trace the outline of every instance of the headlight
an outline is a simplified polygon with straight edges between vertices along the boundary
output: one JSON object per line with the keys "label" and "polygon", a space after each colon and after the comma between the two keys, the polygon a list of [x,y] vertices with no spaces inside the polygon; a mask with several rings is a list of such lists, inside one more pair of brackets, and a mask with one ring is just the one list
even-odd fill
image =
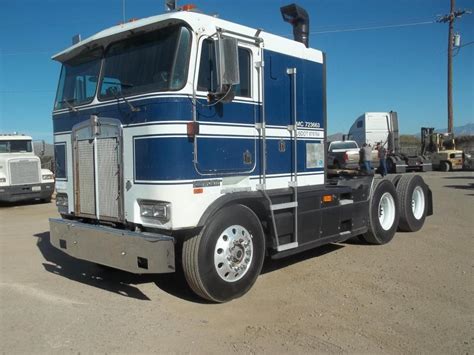
{"label": "headlight", "polygon": [[0,183],[5,183],[6,182],[6,178],[0,178]]}
{"label": "headlight", "polygon": [[56,199],[56,205],[59,207],[68,207],[68,196],[65,194],[57,194]]}
{"label": "headlight", "polygon": [[45,180],[50,180],[54,179],[54,175],[50,174],[45,174],[47,175],[42,175],[42,179]]}
{"label": "headlight", "polygon": [[140,215],[145,218],[155,219],[163,223],[169,222],[171,215],[171,205],[169,202],[146,200],[137,200],[140,207]]}

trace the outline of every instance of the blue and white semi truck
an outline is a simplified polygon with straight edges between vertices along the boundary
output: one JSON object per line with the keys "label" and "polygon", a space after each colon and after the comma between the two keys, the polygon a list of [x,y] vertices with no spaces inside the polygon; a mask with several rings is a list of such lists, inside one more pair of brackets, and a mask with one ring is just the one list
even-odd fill
{"label": "blue and white semi truck", "polygon": [[382,244],[389,242],[397,230],[415,231],[421,228],[427,215],[432,213],[431,191],[419,176],[396,176],[390,180],[361,175],[328,177],[325,168],[326,110],[326,62],[324,53],[308,47],[309,20],[305,10],[293,4],[281,8],[284,20],[293,24],[294,40],[285,38],[200,13],[186,6],[164,14],[115,26],[76,43],[53,57],[62,67],[53,115],[55,141],[57,205],[62,218],[50,220],[51,244],[74,257],[134,273],[171,273],[181,264],[187,281],[195,294],[215,302],[224,302],[246,294],[260,274],[265,257],[280,258],[322,245],[360,236],[369,243]]}

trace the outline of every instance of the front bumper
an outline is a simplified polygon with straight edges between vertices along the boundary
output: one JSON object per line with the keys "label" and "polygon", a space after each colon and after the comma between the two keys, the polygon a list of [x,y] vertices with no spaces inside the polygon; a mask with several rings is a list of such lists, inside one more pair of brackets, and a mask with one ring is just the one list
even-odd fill
{"label": "front bumper", "polygon": [[146,233],[140,233],[103,226],[87,224],[71,220],[57,219],[49,219],[50,225],[50,242],[54,247],[76,258],[93,262],[137,274],[156,273],[169,273],[175,271],[174,239],[169,236]]}
{"label": "front bumper", "polygon": [[20,185],[8,186],[4,186],[0,187],[0,201],[9,202],[14,202],[26,200],[41,199],[49,199],[52,195],[54,191],[54,183],[40,183],[36,184]]}

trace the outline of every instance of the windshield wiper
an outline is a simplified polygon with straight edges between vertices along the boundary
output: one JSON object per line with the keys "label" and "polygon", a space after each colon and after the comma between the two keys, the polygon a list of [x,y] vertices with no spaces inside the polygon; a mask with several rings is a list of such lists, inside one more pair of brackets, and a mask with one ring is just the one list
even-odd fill
{"label": "windshield wiper", "polygon": [[[119,100],[119,98],[123,99],[124,101],[129,107],[132,112],[138,112],[142,110],[138,107],[133,106],[130,102],[126,99],[121,90],[119,92],[116,87],[112,87],[111,89],[110,87],[110,91],[114,97],[118,100]],[[127,87],[131,87],[134,85],[128,84],[126,84]],[[126,85],[124,84],[123,84],[121,85]]]}
{"label": "windshield wiper", "polygon": [[60,102],[61,103],[65,103],[68,108],[74,112],[77,112],[78,111],[77,108],[76,108],[69,102],[70,101],[66,99]]}

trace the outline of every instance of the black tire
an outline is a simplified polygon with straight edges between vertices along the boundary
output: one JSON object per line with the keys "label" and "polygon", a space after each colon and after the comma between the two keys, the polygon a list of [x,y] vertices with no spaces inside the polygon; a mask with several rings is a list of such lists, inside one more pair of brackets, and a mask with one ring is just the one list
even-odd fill
{"label": "black tire", "polygon": [[[205,299],[215,302],[226,302],[244,295],[252,287],[261,271],[265,254],[265,246],[264,233],[260,221],[253,211],[244,205],[233,205],[222,209],[210,218],[200,234],[185,241],[183,245],[182,258],[183,269],[188,284],[195,293]],[[219,241],[226,237],[225,230],[237,225],[248,231],[253,249],[251,260],[240,278],[233,281],[226,281],[219,275],[215,261],[216,246]],[[233,247],[220,252],[229,256]],[[247,256],[243,256],[242,261]],[[230,265],[230,261],[225,266]],[[237,273],[230,276],[238,275]]]}
{"label": "black tire", "polygon": [[451,169],[451,167],[449,163],[445,161],[442,161],[439,166],[440,171],[447,172],[449,172]]}
{"label": "black tire", "polygon": [[51,195],[50,197],[42,199],[41,201],[44,203],[50,203],[51,201]]}
{"label": "black tire", "polygon": [[385,180],[386,179],[392,182],[395,187],[396,187],[402,175],[398,174],[393,174],[385,176]]}
{"label": "black tire", "polygon": [[[422,177],[418,175],[403,175],[399,182],[396,189],[398,194],[400,215],[399,230],[407,232],[414,232],[420,230],[424,224],[427,213],[428,205],[427,197],[428,195],[428,189]],[[417,192],[414,194],[415,188]],[[413,210],[415,207],[415,213]]]}
{"label": "black tire", "polygon": [[[361,236],[367,243],[379,245],[385,244],[392,240],[397,230],[399,219],[399,213],[397,193],[395,187],[391,181],[384,179],[378,179],[375,183],[370,201],[368,221],[368,231]],[[389,216],[394,216],[392,221],[390,217],[386,226],[382,226],[379,216],[381,200],[382,198],[389,204],[384,212]]]}

